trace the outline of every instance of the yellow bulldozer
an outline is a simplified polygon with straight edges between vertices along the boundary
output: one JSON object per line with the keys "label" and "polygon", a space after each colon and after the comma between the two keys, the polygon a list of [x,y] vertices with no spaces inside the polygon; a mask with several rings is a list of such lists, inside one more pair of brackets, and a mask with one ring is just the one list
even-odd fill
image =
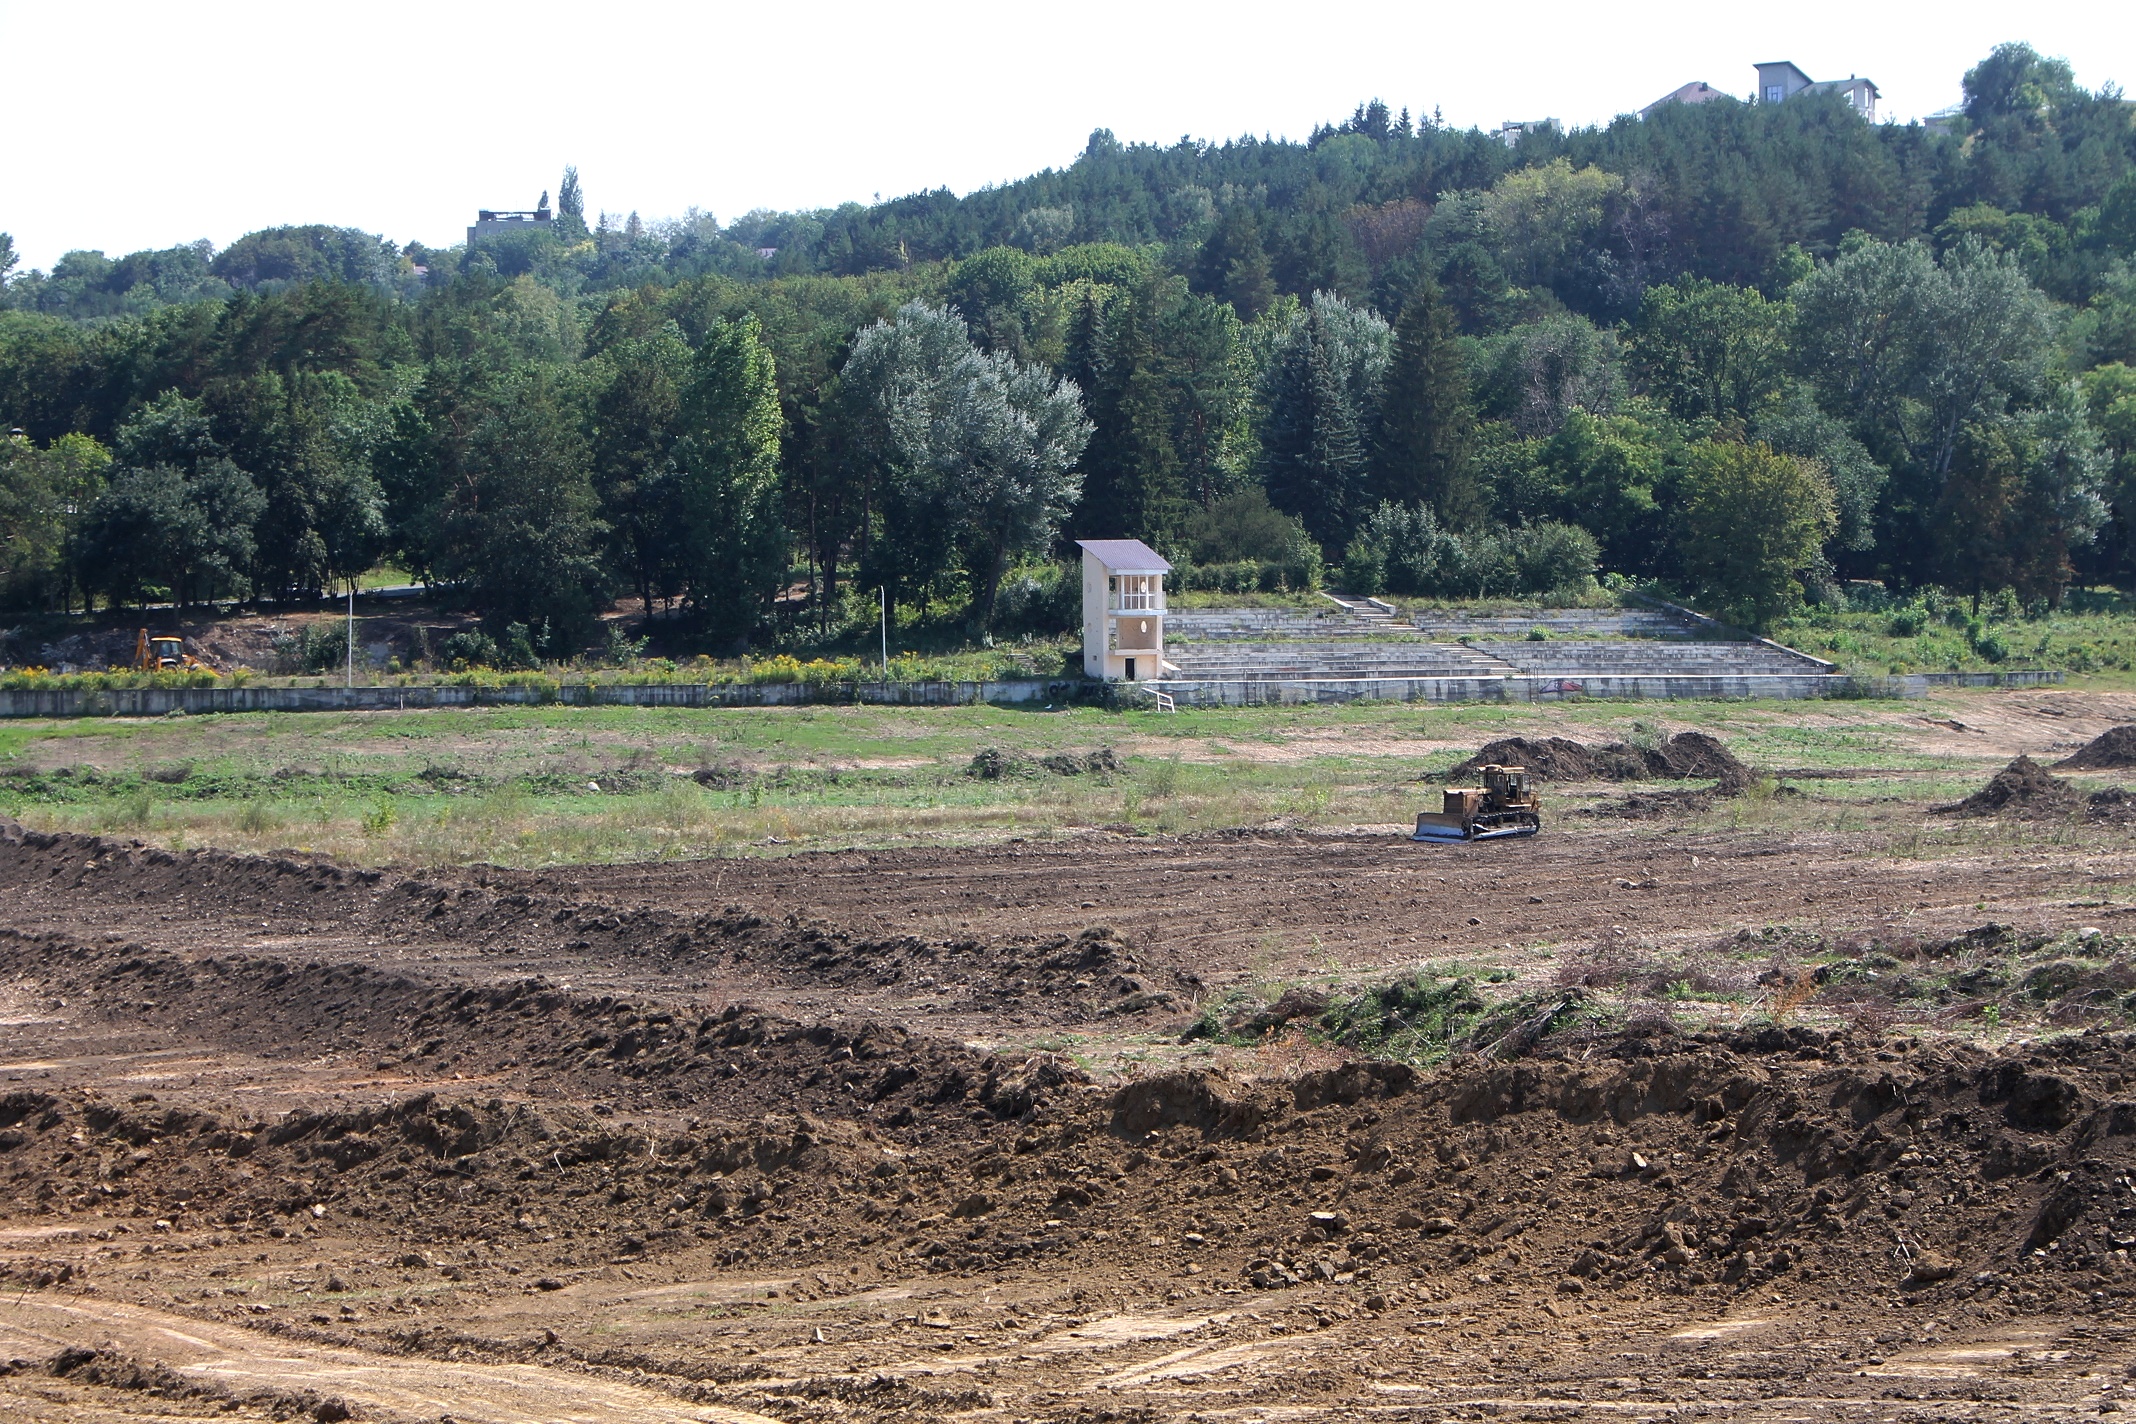
{"label": "yellow bulldozer", "polygon": [[133,670],[149,672],[169,670],[194,670],[217,671],[212,665],[184,651],[182,638],[169,635],[151,635],[145,628],[137,631],[137,639],[133,662]]}
{"label": "yellow bulldozer", "polygon": [[1491,764],[1480,768],[1482,787],[1444,787],[1442,811],[1419,813],[1412,839],[1419,842],[1477,840],[1533,836],[1541,830],[1540,802],[1526,768]]}

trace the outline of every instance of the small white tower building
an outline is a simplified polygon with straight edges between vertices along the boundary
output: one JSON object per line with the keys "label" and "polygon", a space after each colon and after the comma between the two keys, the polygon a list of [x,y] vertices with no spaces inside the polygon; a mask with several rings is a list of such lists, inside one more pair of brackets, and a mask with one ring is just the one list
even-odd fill
{"label": "small white tower building", "polygon": [[1172,668],[1164,660],[1163,624],[1166,612],[1164,577],[1172,569],[1168,561],[1137,539],[1077,540],[1083,552],[1084,669],[1088,676],[1105,680],[1162,680]]}

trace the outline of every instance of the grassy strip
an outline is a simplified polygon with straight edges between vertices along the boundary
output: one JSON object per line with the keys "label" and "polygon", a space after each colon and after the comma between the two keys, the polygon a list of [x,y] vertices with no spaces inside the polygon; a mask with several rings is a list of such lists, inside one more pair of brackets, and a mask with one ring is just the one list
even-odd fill
{"label": "grassy strip", "polygon": [[[83,719],[0,723],[0,811],[39,825],[145,835],[164,843],[266,849],[300,845],[365,861],[485,859],[527,864],[1073,834],[1094,828],[1169,833],[1276,824],[1302,828],[1393,827],[1411,820],[1432,783],[1482,742],[1513,732],[1641,741],[1690,724],[1714,732],[1755,765],[1869,774],[1798,782],[1799,795],[1763,785],[1698,817],[1639,823],[1640,834],[1761,829],[1874,836],[1894,854],[1923,855],[2003,837],[2086,840],[2101,833],[2085,826],[1923,823],[1923,804],[1959,799],[1986,777],[1981,761],[1939,751],[1938,704],[1565,704],[1551,706],[1381,704],[1211,709],[1170,714],[1092,709],[826,707],[719,709],[517,707],[395,713],[241,714],[165,719]],[[1551,793],[1552,831],[1624,823],[1578,815],[1585,805],[1608,810],[1623,788]],[[966,771],[984,753],[1013,774],[985,778]]]}

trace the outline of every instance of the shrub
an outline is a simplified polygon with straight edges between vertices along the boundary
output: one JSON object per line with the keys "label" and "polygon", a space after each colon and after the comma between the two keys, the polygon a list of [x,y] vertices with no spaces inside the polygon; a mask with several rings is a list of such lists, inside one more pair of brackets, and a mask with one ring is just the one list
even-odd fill
{"label": "shrub", "polygon": [[1176,591],[1246,593],[1309,592],[1320,587],[1324,580],[1324,567],[1316,551],[1306,550],[1292,560],[1247,561],[1189,565],[1176,569],[1169,584]]}
{"label": "shrub", "polygon": [[[501,661],[498,665],[515,670],[533,670],[539,668],[540,662],[529,627],[523,623],[514,622],[507,625],[504,640],[500,650]],[[547,643],[547,623],[545,619],[543,641]]]}
{"label": "shrub", "polygon": [[454,670],[499,666],[499,650],[495,640],[479,630],[461,630],[445,638],[439,648],[438,658],[446,667]]}
{"label": "shrub", "polygon": [[348,653],[346,625],[330,620],[310,624],[294,632],[277,637],[272,646],[277,671],[292,674],[318,674],[338,668],[345,664]]}
{"label": "shrub", "polygon": [[996,633],[1045,635],[1073,631],[1081,624],[1081,589],[1080,566],[1071,563],[1051,562],[1012,569],[998,590],[993,628]]}
{"label": "shrub", "polygon": [[1516,568],[1522,593],[1543,594],[1584,589],[1592,579],[1599,557],[1599,546],[1594,536],[1582,527],[1555,521],[1544,521],[1509,530],[1512,560]]}
{"label": "shrub", "polygon": [[1275,510],[1260,487],[1253,486],[1223,498],[1189,516],[1186,535],[1192,557],[1197,563],[1294,562],[1302,548],[1310,543],[1299,520]]}
{"label": "shrub", "polygon": [[1382,545],[1367,535],[1352,540],[1346,552],[1340,575],[1344,590],[1352,595],[1369,596],[1379,594],[1386,585],[1386,552]]}

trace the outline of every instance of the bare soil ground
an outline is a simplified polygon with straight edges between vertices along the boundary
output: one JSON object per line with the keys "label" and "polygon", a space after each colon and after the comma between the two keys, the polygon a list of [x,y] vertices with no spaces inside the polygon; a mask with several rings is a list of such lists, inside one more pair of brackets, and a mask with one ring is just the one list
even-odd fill
{"label": "bare soil ground", "polygon": [[[424,1420],[852,1420],[2041,1419],[2114,1412],[2136,1388],[2134,1037],[2079,993],[2018,1035],[1818,1013],[1805,978],[1800,1011],[1720,1002],[1697,1028],[1639,1005],[1611,1030],[1555,1028],[1597,955],[1788,935],[1931,946],[2124,929],[2136,849],[2117,825],[1913,853],[1886,832],[1664,827],[1594,816],[1523,843],[1417,848],[1389,833],[1092,836],[1041,843],[526,871],[370,869],[0,827],[0,1414],[30,1420],[249,1418]],[[1212,1053],[1180,1038],[1221,993],[1319,975],[1369,981],[1453,958],[1490,959],[1545,1011],[1430,1070],[1281,1041]]]}

